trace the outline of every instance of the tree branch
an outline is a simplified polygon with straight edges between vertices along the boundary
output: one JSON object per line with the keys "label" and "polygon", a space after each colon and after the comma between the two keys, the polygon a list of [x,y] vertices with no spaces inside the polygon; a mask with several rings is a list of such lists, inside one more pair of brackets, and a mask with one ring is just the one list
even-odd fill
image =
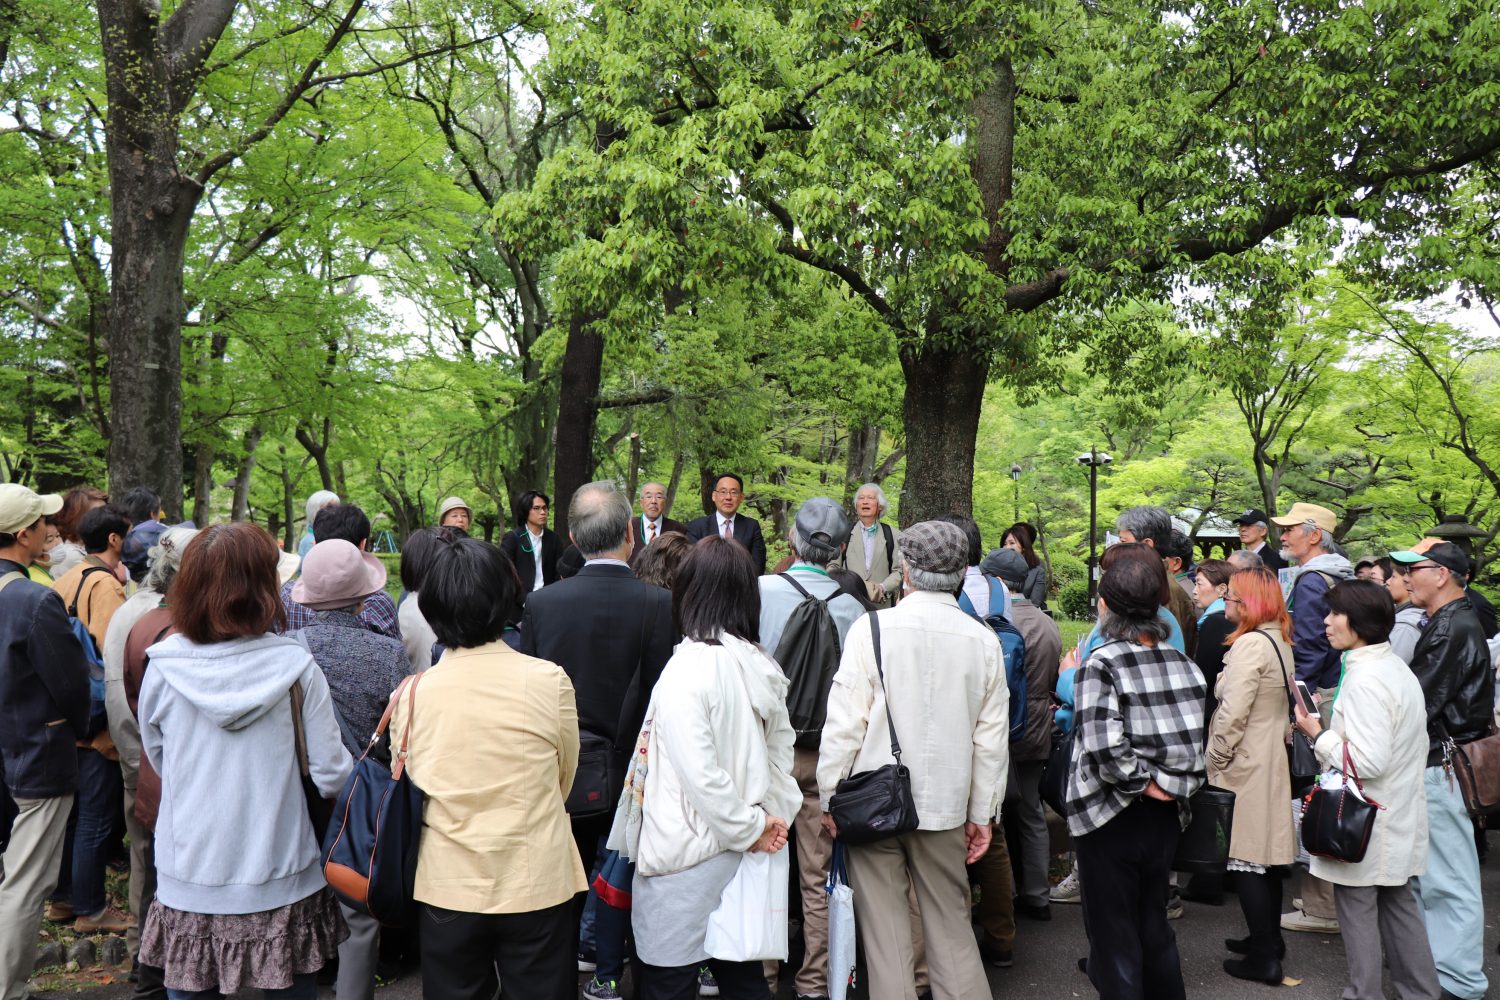
{"label": "tree branch", "polygon": [[168,82],[173,112],[180,112],[185,108],[203,74],[208,58],[231,20],[239,0],[184,0],[161,28],[169,76]]}

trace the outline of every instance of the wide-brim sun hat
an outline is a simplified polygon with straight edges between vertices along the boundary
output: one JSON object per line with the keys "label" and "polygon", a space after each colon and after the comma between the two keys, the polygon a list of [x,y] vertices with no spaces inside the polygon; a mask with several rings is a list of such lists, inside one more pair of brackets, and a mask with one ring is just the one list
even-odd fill
{"label": "wide-brim sun hat", "polygon": [[379,559],[342,539],[329,539],[314,545],[302,563],[302,575],[292,589],[292,600],[312,610],[330,610],[349,606],[384,589],[387,579],[387,571]]}

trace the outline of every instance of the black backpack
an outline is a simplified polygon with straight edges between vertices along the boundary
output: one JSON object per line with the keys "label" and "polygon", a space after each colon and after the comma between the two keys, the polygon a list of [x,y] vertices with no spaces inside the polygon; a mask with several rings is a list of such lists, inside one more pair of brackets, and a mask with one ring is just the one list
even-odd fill
{"label": "black backpack", "polygon": [[837,627],[825,601],[812,595],[788,573],[777,574],[802,595],[803,599],[789,615],[774,655],[789,681],[787,704],[790,723],[796,734],[795,747],[814,751],[819,747],[832,681],[840,663],[841,643]]}

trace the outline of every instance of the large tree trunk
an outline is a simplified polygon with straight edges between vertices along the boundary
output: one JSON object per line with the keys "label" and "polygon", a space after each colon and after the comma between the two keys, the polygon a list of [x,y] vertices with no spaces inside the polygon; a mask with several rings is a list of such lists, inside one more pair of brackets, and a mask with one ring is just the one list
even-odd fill
{"label": "large tree trunk", "polygon": [[183,498],[180,369],[184,252],[190,223],[203,187],[178,169],[178,116],[195,88],[205,60],[232,13],[234,0],[217,0],[181,7],[163,33],[159,6],[134,0],[98,0],[108,103],[106,145],[111,191],[111,302],[109,312],[109,344],[111,384],[109,466],[111,492],[118,495],[143,484],[159,492],[170,520],[180,518]]}
{"label": "large tree trunk", "polygon": [[907,442],[906,471],[900,508],[900,524],[904,526],[952,513],[972,515],[972,490],[978,425],[988,374],[988,362],[972,350],[936,347],[929,343],[900,352],[905,381],[903,408]]}
{"label": "large tree trunk", "polygon": [[557,424],[553,516],[554,530],[563,538],[567,538],[567,509],[575,490],[592,480],[595,468],[593,443],[598,411],[598,395],[601,382],[604,341],[602,336],[593,326],[591,316],[578,315],[571,319],[568,338],[560,373],[560,399]]}

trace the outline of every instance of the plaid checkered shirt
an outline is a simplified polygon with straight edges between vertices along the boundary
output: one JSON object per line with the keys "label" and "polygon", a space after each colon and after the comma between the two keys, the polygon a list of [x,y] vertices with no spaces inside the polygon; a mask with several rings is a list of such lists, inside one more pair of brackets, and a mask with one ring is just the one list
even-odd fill
{"label": "plaid checkered shirt", "polygon": [[[396,605],[387,593],[382,591],[368,597],[358,619],[368,630],[400,641],[401,637]],[[290,580],[283,585],[280,596],[286,612],[288,623],[284,635],[316,624],[316,612],[292,600],[291,593],[294,582]]]}
{"label": "plaid checkered shirt", "polygon": [[1206,686],[1199,668],[1181,652],[1163,643],[1153,647],[1115,639],[1100,646],[1080,669],[1075,687],[1076,733],[1066,795],[1069,831],[1074,837],[1098,830],[1141,796],[1153,778],[1162,790],[1177,799],[1184,828],[1189,818],[1187,798],[1205,783],[1204,743]]}

